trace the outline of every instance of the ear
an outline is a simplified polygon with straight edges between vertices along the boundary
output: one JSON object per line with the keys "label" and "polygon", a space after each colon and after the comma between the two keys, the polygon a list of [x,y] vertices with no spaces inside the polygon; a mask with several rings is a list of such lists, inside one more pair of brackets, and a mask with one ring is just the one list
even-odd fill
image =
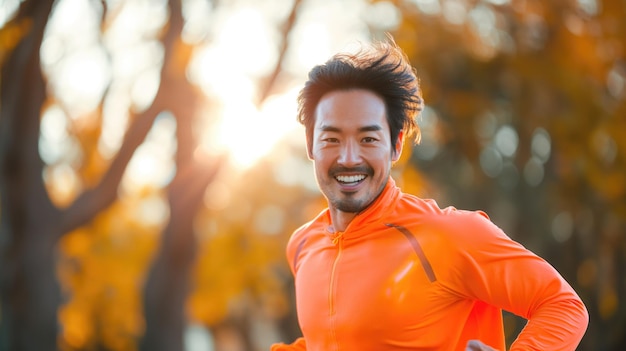
{"label": "ear", "polygon": [[397,138],[392,155],[392,162],[395,162],[399,160],[402,152],[404,140],[404,136],[403,131],[400,131]]}
{"label": "ear", "polygon": [[312,140],[310,140],[307,138],[306,146],[308,159],[312,161],[314,160],[313,154],[312,151]]}

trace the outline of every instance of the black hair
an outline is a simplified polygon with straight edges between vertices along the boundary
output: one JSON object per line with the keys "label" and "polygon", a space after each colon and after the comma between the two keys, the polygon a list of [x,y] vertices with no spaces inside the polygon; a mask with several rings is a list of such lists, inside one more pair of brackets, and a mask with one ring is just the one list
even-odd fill
{"label": "black hair", "polygon": [[416,119],[423,106],[423,101],[417,76],[407,57],[389,36],[389,42],[375,42],[368,48],[363,48],[355,54],[340,53],[335,55],[325,63],[314,67],[309,73],[307,81],[298,96],[298,121],[305,126],[308,148],[312,149],[313,130],[315,122],[315,111],[319,102],[324,95],[330,92],[340,90],[363,89],[373,92],[384,100],[386,111],[386,115],[390,130],[392,145],[397,141],[400,131],[404,131],[405,138],[414,137],[414,142],[418,143],[421,137],[419,128]]}

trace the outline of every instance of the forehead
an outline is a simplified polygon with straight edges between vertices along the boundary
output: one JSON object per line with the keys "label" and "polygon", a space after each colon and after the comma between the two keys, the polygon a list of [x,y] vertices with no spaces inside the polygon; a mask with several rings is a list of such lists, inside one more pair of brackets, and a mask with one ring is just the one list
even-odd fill
{"label": "forehead", "polygon": [[378,125],[384,130],[388,130],[388,125],[384,101],[381,97],[370,91],[361,89],[356,89],[352,90],[345,90],[333,91],[326,94],[321,98],[317,106],[315,114],[315,130],[330,126],[344,130],[353,129],[358,129],[364,126]]}

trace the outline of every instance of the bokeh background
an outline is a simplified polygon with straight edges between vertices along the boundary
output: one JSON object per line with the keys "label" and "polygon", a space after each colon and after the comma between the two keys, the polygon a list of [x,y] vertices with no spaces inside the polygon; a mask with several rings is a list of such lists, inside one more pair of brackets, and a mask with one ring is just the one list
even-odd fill
{"label": "bokeh background", "polygon": [[[309,69],[338,51],[351,51],[390,32],[412,61],[421,80],[426,106],[418,120],[424,137],[419,145],[408,145],[393,174],[405,191],[437,200],[441,206],[483,210],[512,237],[552,263],[581,295],[590,313],[590,326],[578,350],[626,351],[626,0],[390,0],[0,0],[0,351],[90,350],[244,351],[267,350],[272,342],[294,340],[299,334],[294,308],[291,274],[284,258],[284,247],[292,231],[324,208],[304,147],[304,129],[295,122],[296,97]],[[505,313],[507,339],[510,344],[525,323],[521,318]]]}

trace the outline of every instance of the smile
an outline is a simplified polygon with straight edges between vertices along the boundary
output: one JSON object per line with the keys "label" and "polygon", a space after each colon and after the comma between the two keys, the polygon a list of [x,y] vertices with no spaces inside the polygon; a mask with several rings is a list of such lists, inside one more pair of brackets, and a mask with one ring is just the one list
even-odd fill
{"label": "smile", "polygon": [[363,174],[358,174],[360,175],[340,175],[335,177],[335,179],[341,183],[348,184],[352,184],[360,182],[366,178],[367,176]]}

